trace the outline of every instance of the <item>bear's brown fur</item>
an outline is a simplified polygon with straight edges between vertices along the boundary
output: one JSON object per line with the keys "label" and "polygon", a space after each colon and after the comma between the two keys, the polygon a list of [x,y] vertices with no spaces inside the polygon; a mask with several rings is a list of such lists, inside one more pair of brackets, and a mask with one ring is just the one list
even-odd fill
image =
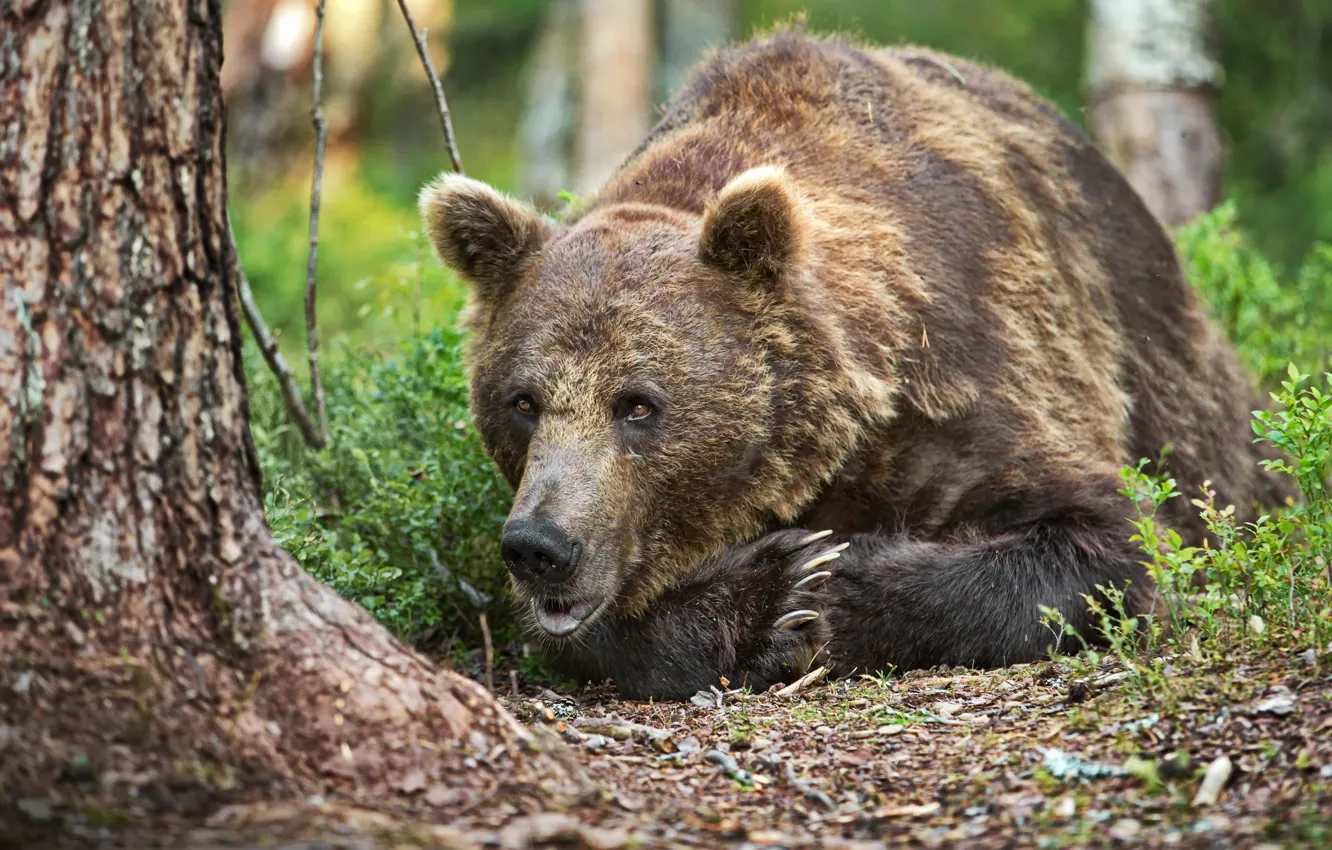
{"label": "bear's brown fur", "polygon": [[[505,548],[522,598],[552,639],[553,658],[573,675],[614,679],[628,694],[680,697],[725,678],[761,687],[799,672],[825,649],[840,672],[949,663],[988,666],[1038,659],[1053,641],[1037,606],[1058,607],[1085,636],[1092,632],[1081,594],[1128,583],[1131,607],[1143,607],[1149,586],[1132,544],[1117,470],[1172,444],[1167,466],[1189,495],[1205,480],[1244,518],[1287,492],[1260,468],[1248,421],[1257,401],[1249,382],[1184,279],[1169,239],[1128,185],[1084,135],[1026,87],[1000,71],[919,48],[886,49],[780,31],[724,51],[702,63],[648,138],[574,220],[558,223],[476,181],[446,175],[421,193],[423,220],[442,258],[472,284],[467,323],[476,423],[496,463],[517,490]],[[1193,543],[1205,532],[1186,499],[1174,499],[1168,519]],[[540,516],[541,532],[513,528]]]}

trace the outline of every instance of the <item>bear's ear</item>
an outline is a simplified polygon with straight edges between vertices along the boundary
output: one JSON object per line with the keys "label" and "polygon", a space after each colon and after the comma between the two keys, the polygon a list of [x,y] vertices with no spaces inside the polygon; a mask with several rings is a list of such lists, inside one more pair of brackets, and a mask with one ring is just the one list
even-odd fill
{"label": "bear's ear", "polygon": [[419,209],[425,231],[441,260],[470,283],[481,300],[492,306],[498,303],[516,283],[523,262],[540,248],[552,229],[535,208],[505,196],[487,184],[453,173],[444,173],[422,190],[419,197]]}
{"label": "bear's ear", "polygon": [[796,261],[802,248],[805,226],[796,191],[781,167],[762,166],[747,170],[731,180],[705,210],[700,241],[700,258],[706,263],[728,273],[754,279],[769,279],[777,276]]}

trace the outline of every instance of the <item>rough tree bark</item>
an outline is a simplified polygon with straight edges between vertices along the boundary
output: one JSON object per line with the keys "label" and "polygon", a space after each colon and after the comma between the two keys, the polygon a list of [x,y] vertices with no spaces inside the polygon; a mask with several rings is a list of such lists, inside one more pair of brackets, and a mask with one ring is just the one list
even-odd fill
{"label": "rough tree bark", "polygon": [[189,785],[208,799],[228,787],[311,792],[369,801],[410,799],[446,810],[516,782],[558,795],[568,776],[481,687],[429,664],[385,633],[367,614],[309,577],[273,542],[262,515],[255,456],[248,431],[234,260],[226,213],[219,7],[216,0],[21,0],[0,5],[0,403],[0,804],[35,796],[60,810],[78,800],[80,775],[97,774],[100,794],[136,794],[140,805],[180,806],[172,791]]}
{"label": "rough tree bark", "polygon": [[1092,0],[1088,37],[1089,47],[1087,83],[1092,102],[1090,120],[1095,137],[1162,223],[1172,229],[1216,205],[1221,195],[1222,144],[1213,113],[1214,93],[1223,76],[1209,43],[1209,0]]}

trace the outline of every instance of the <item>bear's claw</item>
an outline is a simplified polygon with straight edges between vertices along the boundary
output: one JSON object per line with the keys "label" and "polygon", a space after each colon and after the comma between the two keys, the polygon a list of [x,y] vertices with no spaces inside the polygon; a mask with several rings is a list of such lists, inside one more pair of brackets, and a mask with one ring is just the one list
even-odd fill
{"label": "bear's claw", "polygon": [[846,550],[849,546],[849,542],[844,542],[802,564],[798,569],[799,572],[811,571],[840,557],[841,552]]}
{"label": "bear's claw", "polygon": [[830,571],[824,570],[825,571],[814,572],[798,581],[793,585],[793,589],[799,590],[802,589],[810,590],[820,585],[832,575]]}
{"label": "bear's claw", "polygon": [[810,534],[797,542],[796,547],[800,548],[827,537],[834,533],[832,529],[828,529]]}
{"label": "bear's claw", "polygon": [[813,620],[820,616],[817,611],[805,609],[788,613],[780,617],[774,622],[773,627],[777,629],[792,629],[800,625]]}
{"label": "bear's claw", "polygon": [[787,549],[786,575],[789,583],[783,597],[774,600],[777,611],[790,611],[771,621],[772,637],[783,661],[782,670],[769,673],[769,678],[783,680],[792,675],[802,675],[817,664],[832,663],[827,648],[829,641],[829,624],[823,614],[826,603],[821,588],[833,576],[834,564],[851,546],[849,541],[830,545],[823,543],[833,532],[825,531],[802,536],[794,549]]}

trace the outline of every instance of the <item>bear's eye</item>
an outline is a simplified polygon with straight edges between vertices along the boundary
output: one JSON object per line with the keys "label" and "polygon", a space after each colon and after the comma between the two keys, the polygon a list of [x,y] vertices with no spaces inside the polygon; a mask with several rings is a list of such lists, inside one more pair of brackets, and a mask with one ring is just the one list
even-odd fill
{"label": "bear's eye", "polygon": [[641,421],[651,416],[654,411],[652,406],[646,402],[639,400],[630,403],[624,418],[628,421]]}
{"label": "bear's eye", "polygon": [[654,398],[643,393],[625,393],[615,398],[610,411],[614,420],[623,423],[628,423],[645,428],[653,424],[660,415],[661,408]]}
{"label": "bear's eye", "polygon": [[525,395],[521,395],[516,398],[514,404],[517,410],[521,413],[528,416],[532,416],[536,414],[537,410],[535,402],[531,397]]}

